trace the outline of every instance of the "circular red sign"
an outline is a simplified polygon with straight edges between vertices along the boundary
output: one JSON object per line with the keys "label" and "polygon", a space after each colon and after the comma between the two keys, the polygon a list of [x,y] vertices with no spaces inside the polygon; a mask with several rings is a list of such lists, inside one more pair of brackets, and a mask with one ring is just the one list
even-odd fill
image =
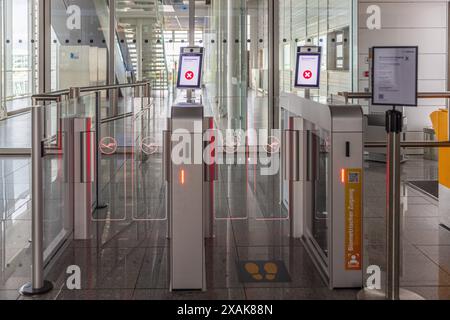
{"label": "circular red sign", "polygon": [[190,71],[188,71],[187,73],[186,71],[185,78],[188,80],[192,80],[194,77],[194,72]]}
{"label": "circular red sign", "polygon": [[303,75],[305,79],[311,79],[313,75],[312,72],[313,71],[307,70],[305,71],[304,71]]}

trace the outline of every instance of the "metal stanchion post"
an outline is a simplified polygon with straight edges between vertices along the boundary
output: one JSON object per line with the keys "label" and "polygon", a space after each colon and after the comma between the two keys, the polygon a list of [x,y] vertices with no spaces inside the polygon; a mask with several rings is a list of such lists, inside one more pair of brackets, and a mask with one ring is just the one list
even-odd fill
{"label": "metal stanchion post", "polygon": [[70,87],[69,90],[68,98],[69,100],[73,100],[73,104],[70,105],[73,106],[73,113],[77,113],[78,111],[78,102],[80,97],[81,91],[80,93],[80,88],[76,87]]}
{"label": "metal stanchion post", "polygon": [[95,94],[96,100],[95,112],[96,122],[95,120],[96,126],[96,150],[95,154],[96,158],[95,163],[96,188],[96,204],[97,202],[96,209],[99,210],[104,209],[108,207],[108,204],[102,202],[101,197],[101,185],[100,181],[101,177],[100,170],[101,172],[101,152],[100,148],[101,138],[101,92],[97,91]]}
{"label": "metal stanchion post", "polygon": [[386,176],[387,182],[387,203],[386,208],[387,216],[386,223],[387,245],[386,290],[386,299],[391,300],[400,300],[400,258],[401,248],[400,243],[401,239],[400,234],[401,227],[400,196],[401,170],[400,165],[401,145],[400,147],[402,127],[402,113],[394,109],[386,112],[386,131],[388,136],[387,141],[388,146],[387,153],[387,172]]}
{"label": "metal stanchion post", "polygon": [[42,124],[44,108],[40,106],[33,106],[32,111],[32,282],[24,285],[20,290],[21,295],[30,296],[44,294],[52,290],[54,285],[51,282],[44,280],[44,270],[43,225],[44,214],[43,183],[43,151],[42,139],[43,135]]}
{"label": "metal stanchion post", "polygon": [[[172,152],[172,145],[171,141],[172,135],[172,131],[171,133],[172,127],[171,120],[167,118],[167,130],[163,131],[163,173],[166,191],[166,212],[169,213],[171,212],[171,194],[172,194],[171,190],[172,168],[171,164],[172,162],[171,154]],[[172,220],[170,214],[167,214],[168,224],[167,233],[166,235],[167,239],[171,239],[172,227],[171,222]]]}
{"label": "metal stanchion post", "polygon": [[149,83],[148,82],[145,86],[145,95],[147,98],[147,103],[150,104],[151,102],[151,87]]}
{"label": "metal stanchion post", "polygon": [[401,229],[401,206],[400,202],[401,194],[401,136],[403,124],[403,113],[394,109],[386,112],[386,130],[388,135],[387,144],[388,142],[387,157],[387,172],[386,176],[387,182],[387,206],[386,210],[387,214],[386,228],[387,236],[387,256],[386,279],[386,300],[424,300],[421,296],[408,290],[400,289],[400,281]]}
{"label": "metal stanchion post", "polygon": [[311,90],[309,89],[305,89],[305,97],[304,95],[305,99],[311,99]]}
{"label": "metal stanchion post", "polygon": [[401,232],[401,215],[402,215],[400,202],[401,192],[401,136],[403,124],[403,113],[394,109],[386,112],[387,151],[387,169],[386,173],[387,189],[386,216],[387,252],[386,275],[386,290],[384,294],[378,290],[373,290],[365,289],[358,294],[358,299],[363,300],[423,300],[423,298],[417,294],[408,290],[400,289],[400,278]]}
{"label": "metal stanchion post", "polygon": [[76,99],[80,97],[80,88],[76,87],[72,87],[70,88],[69,89],[69,93],[68,98],[71,99]]}

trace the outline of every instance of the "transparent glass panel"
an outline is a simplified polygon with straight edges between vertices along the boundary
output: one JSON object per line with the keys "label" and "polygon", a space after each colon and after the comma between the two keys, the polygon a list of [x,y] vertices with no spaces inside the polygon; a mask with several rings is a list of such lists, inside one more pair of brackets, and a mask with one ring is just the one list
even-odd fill
{"label": "transparent glass panel", "polygon": [[304,0],[280,0],[279,20],[280,36],[279,50],[280,56],[280,62],[278,67],[280,72],[280,92],[288,92],[293,91],[302,95],[304,89],[293,88],[293,72],[295,68],[295,57],[298,46],[305,46],[312,45],[322,47],[322,59],[320,89],[311,90],[312,95],[328,96],[341,91],[351,91],[353,74],[350,65],[352,58],[352,36],[353,32],[352,9],[352,0],[339,1],[313,0],[308,1]]}
{"label": "transparent glass panel", "polygon": [[162,128],[155,125],[156,112],[153,99],[136,94],[142,90],[131,88],[118,89],[117,106],[104,93],[101,98],[102,114],[102,120],[100,138],[101,167],[99,184],[100,192],[100,203],[107,204],[108,208],[98,210],[95,217],[96,221],[123,221],[131,219],[136,220],[166,220],[166,212],[162,206],[164,193],[162,191],[161,154]]}
{"label": "transparent glass panel", "polygon": [[28,158],[21,157],[19,158],[1,158],[0,163],[0,243],[1,247],[0,254],[0,274],[6,279],[22,265],[30,265],[29,258],[23,253],[29,245],[28,241],[31,235],[31,212],[30,208],[31,204],[30,185],[30,162]]}
{"label": "transparent glass panel", "polygon": [[331,196],[330,192],[331,188],[330,181],[331,152],[328,141],[330,141],[330,137],[328,133],[324,132],[311,132],[309,139],[310,150],[308,151],[311,156],[310,162],[312,165],[311,171],[312,189],[312,211],[310,217],[310,230],[315,241],[320,248],[324,256],[328,256],[329,231],[328,227],[330,224],[330,202]]}
{"label": "transparent glass panel", "polygon": [[[51,17],[52,41],[51,50],[52,60],[51,64],[52,72],[51,81],[53,90],[66,89],[70,87],[78,87],[107,84],[107,69],[109,41],[109,13],[108,2],[104,0],[98,0],[78,2],[67,6],[64,0],[51,0]],[[117,78],[126,77],[124,70],[117,67]]]}
{"label": "transparent glass panel", "polygon": [[[73,221],[73,215],[88,210],[93,211],[96,203],[95,174],[95,112],[96,102],[95,95],[82,95],[79,99],[69,100],[57,104],[53,103],[42,107],[44,115],[43,125],[45,129],[44,146],[43,171],[44,217],[44,259],[50,258],[59,247],[63,241],[72,235]],[[73,196],[73,181],[80,181],[86,184],[85,194],[76,199]],[[81,206],[85,198],[86,207]]]}
{"label": "transparent glass panel", "polygon": [[[272,197],[267,197],[269,191],[264,183],[272,179],[262,174],[261,158],[266,161],[263,146],[267,146],[269,115],[269,102],[268,97],[269,81],[268,1],[217,1],[206,7],[208,14],[203,32],[203,44],[206,53],[205,58],[203,100],[206,107],[210,109],[215,118],[217,133],[219,137],[216,142],[218,169],[218,179],[214,184],[214,216],[217,221],[234,221],[239,224],[250,220],[278,216],[278,212],[273,212]],[[263,206],[258,204],[261,198],[265,198]],[[259,130],[263,130],[261,139]],[[197,9],[202,10],[201,6],[197,5]]]}
{"label": "transparent glass panel", "polygon": [[30,97],[38,91],[38,80],[37,76],[38,64],[37,56],[38,40],[38,0],[6,0],[1,2],[0,7],[0,21],[2,24],[0,31],[0,40],[2,48],[2,61],[0,65],[0,69],[2,78],[0,82],[1,87],[0,94],[0,102],[4,108],[9,112],[18,111],[22,109],[30,107],[31,103]]}

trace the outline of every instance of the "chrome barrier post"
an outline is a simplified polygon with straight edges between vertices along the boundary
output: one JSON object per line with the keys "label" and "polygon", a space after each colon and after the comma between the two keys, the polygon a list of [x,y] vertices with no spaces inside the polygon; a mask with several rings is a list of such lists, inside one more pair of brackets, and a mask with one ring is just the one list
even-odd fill
{"label": "chrome barrier post", "polygon": [[387,172],[386,176],[387,184],[387,206],[386,210],[387,216],[386,222],[387,242],[386,291],[385,298],[388,300],[424,300],[421,296],[408,290],[400,289],[400,279],[401,269],[400,265],[401,245],[401,205],[400,201],[401,197],[401,136],[403,128],[403,113],[395,109],[386,112],[386,131],[388,136],[387,141]]}
{"label": "chrome barrier post", "polygon": [[424,300],[421,296],[411,291],[400,288],[400,280],[401,230],[401,216],[402,214],[400,201],[401,195],[401,149],[402,147],[401,136],[403,128],[403,113],[395,109],[386,112],[387,151],[386,178],[387,195],[386,208],[386,227],[387,241],[386,245],[387,249],[386,276],[386,289],[384,293],[378,290],[363,289],[358,295],[358,300]]}
{"label": "chrome barrier post", "polygon": [[311,99],[311,90],[309,89],[305,89],[304,94],[305,99]]}
{"label": "chrome barrier post", "polygon": [[145,86],[145,97],[147,97],[147,103],[150,104],[151,102],[151,87],[149,83],[146,83]]}
{"label": "chrome barrier post", "polygon": [[[215,238],[214,231],[214,209],[213,205],[214,193],[214,184],[218,179],[217,152],[214,148],[214,151],[210,154],[209,163],[204,163],[204,167],[205,171],[204,176],[205,176],[204,187],[204,208],[205,238],[211,239]],[[204,117],[204,124],[203,128],[208,141],[205,141],[203,151],[204,153],[208,145],[212,145],[217,146],[217,138],[214,127],[214,117]]]}
{"label": "chrome barrier post", "polygon": [[71,99],[78,99],[80,96],[80,88],[78,87],[72,87],[70,88],[69,89],[69,93],[68,98]]}
{"label": "chrome barrier post", "polygon": [[73,104],[69,104],[72,106],[73,106],[73,112],[76,113],[78,112],[78,103],[80,96],[81,92],[79,87],[70,87],[69,90],[68,98],[69,100],[73,100]]}
{"label": "chrome barrier post", "polygon": [[290,124],[291,129],[284,130],[282,145],[282,165],[283,179],[289,183],[289,209],[288,207],[290,222],[290,237],[295,238],[300,238],[301,234],[298,232],[299,226],[302,226],[302,219],[298,219],[298,216],[295,214],[297,205],[293,202],[297,202],[298,195],[293,196],[294,184],[300,181],[300,148],[302,148],[302,144],[300,140],[300,132],[293,129],[294,118],[291,117],[290,121],[291,125]]}
{"label": "chrome barrier post", "polygon": [[95,136],[96,136],[95,169],[96,191],[96,209],[99,210],[107,208],[109,205],[101,201],[101,184],[100,182],[101,176],[100,172],[101,168],[101,160],[102,156],[100,148],[101,138],[101,92],[96,90],[95,96],[96,102],[95,111],[96,123],[95,121],[96,127],[96,131]]}
{"label": "chrome barrier post", "polygon": [[172,204],[171,197],[172,199],[171,189],[172,165],[171,167],[172,160],[171,156],[172,150],[172,141],[171,143],[172,134],[171,119],[167,119],[167,130],[163,131],[163,169],[162,167],[164,179],[166,192],[166,208],[168,223],[166,238],[169,240],[172,232],[171,218],[169,213],[171,212],[171,202]]}
{"label": "chrome barrier post", "polygon": [[26,284],[20,289],[20,293],[25,296],[30,296],[39,295],[47,293],[53,289],[53,285],[51,282],[44,280],[44,263],[43,230],[44,208],[43,185],[43,164],[44,148],[42,139],[43,135],[42,120],[43,120],[44,108],[40,106],[33,106],[32,111],[32,282]]}
{"label": "chrome barrier post", "polygon": [[388,136],[387,141],[387,172],[386,176],[387,186],[387,199],[386,210],[387,216],[386,223],[387,241],[386,294],[386,299],[391,300],[400,300],[400,261],[401,247],[400,243],[401,219],[400,193],[401,189],[401,166],[400,161],[401,153],[400,138],[402,131],[402,113],[398,111],[394,109],[386,112],[386,131]]}

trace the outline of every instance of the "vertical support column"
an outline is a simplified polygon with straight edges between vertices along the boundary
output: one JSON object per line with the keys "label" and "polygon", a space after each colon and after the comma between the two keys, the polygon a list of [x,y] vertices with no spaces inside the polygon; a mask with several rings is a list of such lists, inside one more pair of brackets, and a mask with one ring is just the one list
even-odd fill
{"label": "vertical support column", "polygon": [[143,35],[142,37],[143,31],[143,24],[141,19],[139,19],[136,28],[136,37],[137,43],[136,47],[137,53],[137,81],[142,81],[143,79]]}
{"label": "vertical support column", "polygon": [[218,100],[220,116],[224,118],[227,114],[227,103],[226,99],[227,91],[227,74],[228,70],[227,59],[227,18],[227,1],[223,0],[214,0],[218,2],[218,11],[219,19],[217,36],[218,48],[218,59],[220,68],[218,74],[218,92],[219,100]]}
{"label": "vertical support column", "polygon": [[[260,22],[258,14],[258,1],[252,1],[249,5],[249,9],[248,11],[250,15],[250,41],[251,39],[250,46],[250,78],[249,80],[252,85],[253,83],[253,70],[258,70],[258,60],[259,44],[258,46],[259,40],[259,30]],[[259,87],[257,82],[254,87],[251,88],[257,91]],[[259,75],[258,78],[259,80]]]}
{"label": "vertical support column", "polygon": [[[115,51],[116,29],[116,0],[109,0],[109,42],[108,65],[108,85],[116,85],[115,64]],[[117,94],[118,94],[117,90],[109,90],[108,95],[109,93],[110,105],[112,111],[113,109],[113,115],[117,115],[116,111],[117,109]]]}
{"label": "vertical support column", "polygon": [[53,289],[53,285],[51,282],[44,280],[44,247],[43,243],[44,237],[44,228],[43,224],[44,214],[43,173],[43,154],[44,150],[42,141],[43,135],[42,121],[44,109],[40,106],[33,106],[32,111],[32,279],[31,283],[25,284],[20,290],[20,294],[27,296],[45,294]]}
{"label": "vertical support column", "polygon": [[[195,0],[189,0],[189,46],[193,47],[194,45],[195,47]],[[188,89],[187,92],[187,102],[192,102],[193,95],[194,91],[193,89]]]}
{"label": "vertical support column", "polygon": [[[1,120],[7,117],[7,111],[6,104],[3,103],[3,86],[5,82],[3,76],[4,78],[4,61],[2,60],[0,64],[0,120]],[[3,36],[4,32],[3,27],[4,23],[0,24],[0,44],[2,44],[0,48],[0,57],[4,57],[3,48],[3,42],[4,44]],[[0,16],[3,21],[4,16],[3,9],[5,5],[4,1],[0,4]]]}
{"label": "vertical support column", "polygon": [[189,0],[189,46],[195,46],[195,0]]}
{"label": "vertical support column", "polygon": [[268,0],[269,4],[268,17],[269,44],[268,48],[269,52],[268,76],[269,80],[269,117],[268,129],[275,129],[280,127],[280,115],[279,106],[277,102],[279,95],[279,51],[278,47],[279,41],[279,21],[278,19],[279,1],[275,0]]}
{"label": "vertical support column", "polygon": [[97,91],[95,94],[96,99],[95,120],[96,131],[95,134],[96,139],[95,164],[95,172],[96,194],[96,209],[98,210],[107,208],[109,204],[103,203],[101,193],[102,186],[101,181],[101,169],[102,153],[100,149],[100,145],[102,137],[101,130],[101,92]]}
{"label": "vertical support column", "polygon": [[228,124],[227,129],[235,129],[240,128],[240,116],[239,109],[240,105],[238,80],[239,72],[238,68],[241,68],[239,53],[240,44],[235,41],[240,41],[239,32],[240,20],[239,22],[241,0],[227,0],[227,28],[228,32],[227,41],[228,45],[227,60],[227,64],[228,68],[227,73],[227,96]]}
{"label": "vertical support column", "polygon": [[[12,22],[13,12],[12,8],[13,6],[13,0],[2,0],[4,13],[3,20],[3,26],[2,24],[5,39],[3,40],[8,40],[13,41],[13,20]],[[12,60],[13,54],[11,45],[5,45],[5,42],[2,42],[3,50],[2,54],[3,54],[1,63],[4,70],[4,91],[5,97],[9,87],[8,79],[6,74],[6,70],[12,70],[13,66],[12,65]],[[5,104],[6,104],[6,99],[4,100]]]}
{"label": "vertical support column", "polygon": [[38,92],[41,94],[51,91],[51,0],[39,0],[39,37],[38,41],[39,45],[38,49],[39,51],[39,70],[38,74],[39,74]]}

